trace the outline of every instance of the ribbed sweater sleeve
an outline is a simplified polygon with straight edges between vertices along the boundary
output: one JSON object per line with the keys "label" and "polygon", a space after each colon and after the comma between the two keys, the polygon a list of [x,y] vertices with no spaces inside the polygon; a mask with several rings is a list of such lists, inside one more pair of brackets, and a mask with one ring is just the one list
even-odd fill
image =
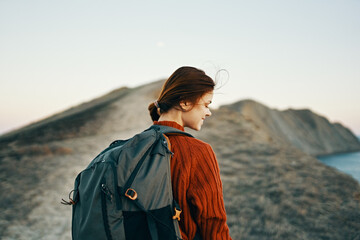
{"label": "ribbed sweater sleeve", "polygon": [[[222,186],[218,163],[214,152],[210,145],[200,140],[193,138],[180,135],[171,135],[169,137],[174,154],[171,160],[171,177],[174,197],[182,209],[180,224],[180,229],[182,234],[183,240],[192,240],[198,230],[203,240],[231,240],[229,233],[229,229],[226,223],[226,215],[223,198]],[[165,122],[154,122],[157,124],[174,127],[180,130],[185,131],[182,127],[174,122]]]}
{"label": "ribbed sweater sleeve", "polygon": [[201,147],[193,148],[191,149],[192,163],[190,178],[190,183],[187,194],[187,197],[193,207],[193,217],[199,228],[202,238],[203,239],[218,239],[225,240],[230,239],[228,227],[226,223],[226,215],[223,198],[222,186],[218,164],[213,150],[210,145],[204,143]]}

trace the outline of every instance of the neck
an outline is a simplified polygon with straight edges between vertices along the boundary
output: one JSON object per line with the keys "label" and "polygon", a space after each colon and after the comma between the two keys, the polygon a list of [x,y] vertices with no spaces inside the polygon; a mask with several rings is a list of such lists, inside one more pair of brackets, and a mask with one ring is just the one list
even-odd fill
{"label": "neck", "polygon": [[157,120],[160,121],[171,121],[175,122],[184,127],[184,124],[182,120],[181,115],[182,112],[178,110],[174,109],[170,109],[168,112],[164,113],[161,114],[159,119]]}

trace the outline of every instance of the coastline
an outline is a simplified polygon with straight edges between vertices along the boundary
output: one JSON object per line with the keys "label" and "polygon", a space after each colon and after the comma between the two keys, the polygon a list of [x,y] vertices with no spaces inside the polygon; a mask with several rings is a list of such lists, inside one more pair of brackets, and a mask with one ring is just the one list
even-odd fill
{"label": "coastline", "polygon": [[341,172],[345,173],[351,176],[360,183],[360,150],[355,152],[339,153],[325,156],[317,157],[316,157],[319,161],[328,166],[335,168]]}

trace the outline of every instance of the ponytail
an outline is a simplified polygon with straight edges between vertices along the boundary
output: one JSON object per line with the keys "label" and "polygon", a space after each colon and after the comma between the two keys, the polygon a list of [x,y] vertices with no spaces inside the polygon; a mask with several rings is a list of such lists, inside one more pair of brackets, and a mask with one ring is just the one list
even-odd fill
{"label": "ponytail", "polygon": [[159,111],[158,110],[154,103],[151,103],[148,108],[148,110],[149,110],[152,121],[158,121],[158,120],[160,117]]}

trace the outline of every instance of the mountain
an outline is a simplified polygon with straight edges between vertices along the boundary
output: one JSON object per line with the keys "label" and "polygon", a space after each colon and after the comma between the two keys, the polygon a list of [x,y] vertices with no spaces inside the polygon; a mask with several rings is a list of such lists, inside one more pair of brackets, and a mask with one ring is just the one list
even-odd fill
{"label": "mountain", "polygon": [[307,109],[296,110],[292,109],[281,111],[275,109],[271,109],[261,103],[248,99],[226,106],[221,107],[226,108],[239,112],[247,118],[252,120],[258,126],[276,140],[285,143],[290,143],[294,146],[307,153],[314,156],[321,155],[325,155],[344,152],[360,151],[360,143],[356,136],[347,128],[338,123],[331,123],[324,117],[318,115]]}
{"label": "mountain", "polygon": [[[317,154],[321,151],[333,152],[348,151],[347,147],[341,148],[334,146],[324,133],[330,131],[318,126],[323,123],[322,117],[312,113],[296,113],[300,110],[277,112],[255,101],[244,100],[212,111],[213,115],[207,120],[200,132],[189,131],[199,138],[210,143],[213,147],[218,158],[223,184],[224,198],[232,239],[359,239],[360,220],[360,185],[351,177],[325,165],[309,154]],[[2,194],[0,201],[0,236],[4,239],[70,239],[71,217],[71,208],[60,204],[61,198],[66,198],[73,186],[74,178],[93,158],[113,140],[128,138],[152,124],[147,109],[148,104],[156,99],[163,81],[159,81],[135,88],[121,88],[106,95],[7,134],[0,137],[0,190]],[[355,146],[357,142],[351,141],[346,129],[329,123],[331,129]],[[311,136],[328,144],[311,148],[302,142]],[[276,124],[277,119],[284,124]],[[316,127],[311,129],[307,125]],[[307,127],[300,128],[301,124]]]}

